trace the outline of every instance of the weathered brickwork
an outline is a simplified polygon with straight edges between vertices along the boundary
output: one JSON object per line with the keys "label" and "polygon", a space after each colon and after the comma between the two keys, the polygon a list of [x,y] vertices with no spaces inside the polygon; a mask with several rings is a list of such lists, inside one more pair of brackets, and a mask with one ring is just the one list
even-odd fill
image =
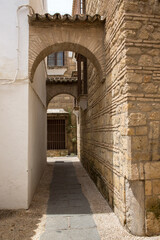
{"label": "weathered brickwork", "polygon": [[[152,0],[119,0],[106,1],[86,0],[86,10],[87,14],[93,14],[97,13],[106,17],[105,36],[106,80],[103,84],[98,81],[97,72],[91,63],[89,64],[88,75],[88,109],[81,112],[81,140],[80,153],[82,161],[99,188],[114,209],[122,224],[126,225],[132,233],[142,235],[151,235],[160,233],[160,223],[159,219],[160,211],[160,125],[160,2]],[[136,184],[139,195],[144,195],[140,200],[141,210],[144,209],[139,219],[134,219],[134,210],[130,213],[132,206],[128,208],[129,191],[136,192]],[[142,227],[139,231],[137,224]],[[132,227],[131,221],[135,222]]]}
{"label": "weathered brickwork", "polygon": [[[104,20],[102,20],[97,16],[88,18],[79,16],[74,18],[70,17],[63,16],[56,14],[53,17],[49,15],[34,15],[29,18],[30,25],[29,32],[30,36],[29,51],[29,70],[30,80],[32,81],[36,69],[39,64],[45,57],[54,52],[63,51],[72,51],[83,55],[89,59],[96,67],[99,73],[99,77],[104,80],[105,63],[104,58],[104,47],[103,43],[104,31]],[[85,40],[83,39],[85,35]]]}

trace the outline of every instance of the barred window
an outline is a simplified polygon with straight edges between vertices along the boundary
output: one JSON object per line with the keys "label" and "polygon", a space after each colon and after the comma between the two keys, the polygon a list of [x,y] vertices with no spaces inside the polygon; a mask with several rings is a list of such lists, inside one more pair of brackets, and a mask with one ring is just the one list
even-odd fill
{"label": "barred window", "polygon": [[50,54],[47,58],[47,66],[50,68],[52,68],[56,66],[60,66],[58,67],[64,66],[64,52],[58,52]]}
{"label": "barred window", "polygon": [[48,122],[47,127],[47,148],[48,150],[57,149],[65,149],[65,119],[48,119],[47,122]]}

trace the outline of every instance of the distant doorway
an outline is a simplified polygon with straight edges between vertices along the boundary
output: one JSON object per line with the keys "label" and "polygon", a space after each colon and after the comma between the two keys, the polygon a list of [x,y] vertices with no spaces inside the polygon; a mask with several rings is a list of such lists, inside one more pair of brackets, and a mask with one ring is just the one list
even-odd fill
{"label": "distant doorway", "polygon": [[54,150],[65,149],[65,144],[66,146],[65,139],[65,119],[56,119],[52,118],[54,119],[48,119],[47,122],[47,149],[50,150]]}

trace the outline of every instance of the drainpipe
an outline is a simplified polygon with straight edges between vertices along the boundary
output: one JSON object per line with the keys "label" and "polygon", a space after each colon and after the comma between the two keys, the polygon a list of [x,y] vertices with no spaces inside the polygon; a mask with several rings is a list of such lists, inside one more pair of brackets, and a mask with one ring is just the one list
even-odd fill
{"label": "drainpipe", "polygon": [[3,83],[0,83],[0,85],[4,85],[11,84],[15,83],[15,82],[17,79],[18,74],[19,70],[19,54],[20,50],[19,52],[20,38],[20,27],[19,16],[18,14],[20,9],[24,8],[28,8],[29,10],[29,14],[32,15],[30,14],[35,14],[35,12],[33,8],[29,5],[22,5],[18,7],[17,12],[17,24],[16,28],[18,29],[18,34],[17,32],[18,38],[17,50],[16,48],[17,52],[17,67],[14,79],[13,80],[9,79],[0,79],[1,80],[9,81],[6,83],[7,82]]}

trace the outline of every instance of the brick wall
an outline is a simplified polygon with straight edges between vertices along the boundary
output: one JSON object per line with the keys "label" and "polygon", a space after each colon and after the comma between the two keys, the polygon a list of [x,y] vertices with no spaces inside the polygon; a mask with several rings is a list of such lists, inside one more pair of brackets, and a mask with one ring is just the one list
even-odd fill
{"label": "brick wall", "polygon": [[106,81],[102,84],[98,79],[96,70],[90,62],[88,66],[88,83],[89,87],[88,92],[88,109],[81,112],[81,144],[80,148],[81,154],[81,160],[100,190],[109,202],[118,216],[122,224],[126,226],[132,233],[140,235],[151,235],[160,233],[160,223],[158,218],[160,213],[160,142],[160,113],[159,109],[160,105],[160,40],[160,2],[151,0],[120,0],[105,1],[99,0],[86,0],[86,6],[87,14],[93,14],[97,13],[106,17],[105,36]]}

